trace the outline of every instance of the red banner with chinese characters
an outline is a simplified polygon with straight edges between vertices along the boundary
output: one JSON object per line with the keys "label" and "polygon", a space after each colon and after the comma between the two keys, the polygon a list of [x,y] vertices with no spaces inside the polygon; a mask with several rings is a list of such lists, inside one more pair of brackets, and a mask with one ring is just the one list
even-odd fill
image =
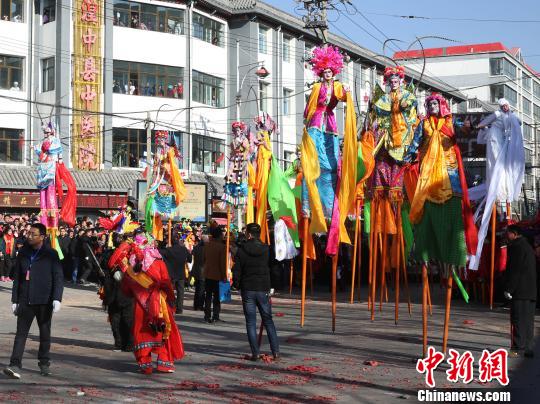
{"label": "red banner with chinese characters", "polygon": [[103,17],[103,0],[75,0],[74,35],[74,51],[73,64],[74,68],[73,81],[73,105],[74,109],[72,130],[73,138],[72,143],[73,147],[72,154],[73,166],[81,170],[99,170],[101,165],[101,148],[102,132],[100,114],[101,108],[102,78],[102,39]]}
{"label": "red banner with chinese characters", "polygon": [[[78,208],[111,209],[115,209],[126,204],[127,200],[127,195],[117,194],[95,194],[79,193],[77,196],[77,204]],[[16,208],[39,209],[40,205],[39,192],[35,191],[0,191],[0,208]]]}

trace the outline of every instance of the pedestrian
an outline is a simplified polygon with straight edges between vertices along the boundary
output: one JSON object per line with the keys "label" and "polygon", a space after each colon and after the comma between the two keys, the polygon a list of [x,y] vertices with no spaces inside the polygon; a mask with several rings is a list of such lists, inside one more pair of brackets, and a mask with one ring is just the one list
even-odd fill
{"label": "pedestrian", "polygon": [[81,271],[81,275],[78,282],[79,284],[84,285],[87,283],[87,280],[90,275],[91,274],[95,264],[93,254],[94,243],[92,239],[93,229],[87,228],[83,234],[78,241],[78,247],[79,267]]}
{"label": "pedestrian", "polygon": [[185,269],[186,263],[190,263],[192,260],[192,256],[182,241],[179,240],[178,235],[175,235],[172,239],[173,246],[158,250],[159,251],[165,262],[169,275],[171,281],[176,293],[175,310],[176,314],[182,314],[183,309],[185,278]]}
{"label": "pedestrian", "polygon": [[74,284],[77,282],[79,263],[80,238],[84,236],[85,230],[79,229],[76,234],[71,240],[69,247],[72,263],[73,269],[71,275],[71,279]]}
{"label": "pedestrian", "polygon": [[526,357],[533,357],[534,327],[534,319],[537,295],[536,286],[536,267],[534,250],[527,240],[522,234],[521,228],[515,225],[509,225],[507,228],[507,236],[508,240],[504,295],[507,299],[511,300],[511,323],[513,327],[510,355],[515,356],[522,354]]}
{"label": "pedestrian", "polygon": [[5,375],[17,379],[21,377],[19,372],[22,367],[22,359],[27,337],[32,323],[35,317],[38,324],[40,341],[38,353],[39,366],[41,375],[46,376],[50,374],[50,360],[49,355],[51,340],[51,326],[52,314],[60,310],[63,291],[63,277],[61,264],[57,252],[45,243],[46,233],[46,227],[40,223],[33,223],[28,234],[28,241],[19,253],[15,262],[12,292],[12,311],[17,317],[17,327],[9,366],[3,370]]}
{"label": "pedestrian", "polygon": [[67,229],[64,227],[60,227],[60,235],[58,239],[59,245],[63,255],[64,259],[61,261],[63,269],[64,278],[68,280],[70,279],[72,269],[71,265],[71,261],[69,251],[69,247],[71,239],[67,233]]}
{"label": "pedestrian", "polygon": [[256,316],[256,307],[258,309],[268,336],[274,360],[278,360],[280,356],[278,337],[272,317],[270,298],[271,281],[268,263],[269,259],[269,247],[260,241],[261,227],[256,223],[249,223],[247,227],[247,241],[240,246],[237,253],[233,273],[234,284],[241,292],[243,308],[246,324],[246,328],[251,351],[250,360],[255,361],[260,359],[257,337]]}
{"label": "pedestrian", "polygon": [[191,272],[191,275],[194,279],[195,292],[194,293],[194,302],[193,306],[195,311],[204,310],[205,290],[205,281],[203,276],[204,260],[204,247],[207,242],[208,244],[208,235],[202,235],[201,240],[197,235],[196,237],[197,243],[194,247],[192,252],[193,260],[193,264]]}
{"label": "pedestrian", "polygon": [[[122,291],[121,284],[123,277],[123,272],[116,267],[104,271],[103,288],[103,305],[106,309],[108,314],[114,341],[114,351],[120,351],[129,352],[133,350],[133,336],[131,331],[133,323],[133,298],[128,296]],[[103,268],[108,268],[108,262],[115,250],[113,249],[107,249],[102,256],[102,264]],[[118,233],[113,233],[113,246],[117,248],[123,240]]]}
{"label": "pedestrian", "polygon": [[221,307],[220,303],[219,282],[227,280],[226,256],[227,252],[225,243],[223,241],[223,234],[221,226],[217,226],[210,229],[211,240],[204,247],[204,265],[203,272],[205,280],[205,287],[204,320],[209,323],[220,321],[220,311]]}

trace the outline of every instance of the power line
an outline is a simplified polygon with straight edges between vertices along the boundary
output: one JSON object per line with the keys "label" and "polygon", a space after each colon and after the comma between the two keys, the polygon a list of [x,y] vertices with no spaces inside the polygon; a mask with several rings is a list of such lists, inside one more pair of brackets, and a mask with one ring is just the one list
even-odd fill
{"label": "power line", "polygon": [[517,19],[513,20],[509,19],[492,19],[470,18],[439,17],[426,16],[406,15],[390,14],[374,12],[365,12],[366,14],[383,16],[403,19],[407,19],[412,20],[412,19],[431,20],[453,21],[472,22],[485,22],[508,23],[540,23],[540,20],[533,20]]}

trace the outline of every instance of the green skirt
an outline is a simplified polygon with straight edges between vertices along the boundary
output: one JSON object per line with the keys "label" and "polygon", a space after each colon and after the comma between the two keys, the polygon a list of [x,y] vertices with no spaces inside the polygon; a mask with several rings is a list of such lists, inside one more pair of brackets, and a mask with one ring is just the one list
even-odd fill
{"label": "green skirt", "polygon": [[462,213],[462,201],[461,197],[454,197],[442,204],[437,204],[432,202],[426,201],[421,222],[414,227],[414,250],[413,255],[415,259],[425,262],[431,259],[440,261],[441,263],[462,266],[466,265],[467,254]]}

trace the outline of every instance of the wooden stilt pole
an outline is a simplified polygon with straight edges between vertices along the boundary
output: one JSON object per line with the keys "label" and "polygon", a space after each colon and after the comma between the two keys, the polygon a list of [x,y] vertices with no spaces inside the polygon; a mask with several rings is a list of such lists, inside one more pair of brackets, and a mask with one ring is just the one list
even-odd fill
{"label": "wooden stilt pole", "polygon": [[426,263],[423,263],[422,268],[422,315],[423,337],[423,358],[425,358],[427,350],[427,324],[428,320],[427,313],[428,284],[427,266]]}
{"label": "wooden stilt pole", "polygon": [[449,327],[450,315],[451,299],[452,293],[453,279],[451,273],[451,269],[449,266],[447,273],[448,273],[446,294],[445,311],[444,329],[443,334],[443,341],[442,350],[443,354],[446,354]]}
{"label": "wooden stilt pole", "polygon": [[339,254],[335,253],[337,254],[332,257],[332,281],[331,279],[332,285],[332,332],[335,332],[336,324],[336,293],[337,271],[337,266],[338,262]]}
{"label": "wooden stilt pole", "polygon": [[289,288],[289,292],[290,296],[292,294],[293,284],[294,266],[292,258],[290,261],[289,284],[290,283]]}
{"label": "wooden stilt pole", "polygon": [[401,257],[401,229],[399,226],[398,230],[398,234],[396,235],[397,249],[397,257],[395,273],[395,324],[397,325],[399,317],[399,289],[401,265],[402,260]]}
{"label": "wooden stilt pole", "polygon": [[359,303],[361,298],[360,292],[361,290],[361,278],[362,256],[362,231],[361,222],[359,218],[360,223],[359,224],[359,234],[358,247],[357,262],[358,274],[357,279],[358,279],[357,284],[358,292],[357,290],[358,298]]}
{"label": "wooden stilt pole", "polygon": [[354,245],[353,249],[352,272],[351,288],[350,297],[350,304],[353,304],[354,300],[355,282],[356,270],[357,262],[358,240],[359,227],[360,215],[360,203],[361,203],[360,199],[356,199],[356,219],[355,226]]}
{"label": "wooden stilt pole", "polygon": [[172,245],[172,220],[173,219],[169,218],[168,223],[168,246],[171,247]]}
{"label": "wooden stilt pole", "polygon": [[371,293],[373,278],[373,265],[375,254],[375,237],[374,216],[375,218],[374,212],[376,204],[375,205],[375,200],[372,200],[370,208],[370,218],[369,249],[369,253],[368,280],[368,310],[371,310],[372,298],[372,293]]}
{"label": "wooden stilt pole", "polygon": [[231,217],[230,206],[231,205],[227,204],[227,227],[226,248],[226,271],[230,270],[229,269],[229,262],[230,256],[229,252],[230,248],[230,227]]}
{"label": "wooden stilt pole", "polygon": [[404,235],[402,231],[400,234],[400,243],[401,251],[400,260],[402,260],[402,265],[404,281],[406,290],[408,306],[408,311],[410,317],[412,314],[412,310],[408,280],[407,267],[407,263],[405,253],[405,246]]}
{"label": "wooden stilt pole", "polygon": [[381,280],[380,301],[380,305],[379,309],[381,313],[382,311],[383,293],[385,292],[386,282],[385,283],[386,274],[387,252],[387,247],[388,235],[386,231],[386,205],[383,201],[382,226],[382,242],[381,265]]}
{"label": "wooden stilt pole", "polygon": [[304,326],[305,310],[305,301],[306,295],[305,297],[306,287],[306,277],[307,255],[307,248],[308,226],[308,217],[303,217],[303,234],[302,257],[302,275],[301,298],[301,320],[300,324],[302,328]]}
{"label": "wooden stilt pole", "polygon": [[430,317],[432,314],[432,309],[431,292],[430,287],[429,276],[426,280],[427,286],[427,299],[429,311]]}
{"label": "wooden stilt pole", "polygon": [[489,302],[491,311],[493,308],[494,284],[494,279],[495,257],[496,231],[496,203],[494,203],[492,212],[491,221],[491,251],[490,274],[489,300]]}
{"label": "wooden stilt pole", "polygon": [[372,275],[371,296],[371,321],[374,321],[375,301],[376,294],[377,274],[377,259],[379,252],[379,246],[381,242],[381,233],[374,233],[375,242],[374,248],[373,271]]}

